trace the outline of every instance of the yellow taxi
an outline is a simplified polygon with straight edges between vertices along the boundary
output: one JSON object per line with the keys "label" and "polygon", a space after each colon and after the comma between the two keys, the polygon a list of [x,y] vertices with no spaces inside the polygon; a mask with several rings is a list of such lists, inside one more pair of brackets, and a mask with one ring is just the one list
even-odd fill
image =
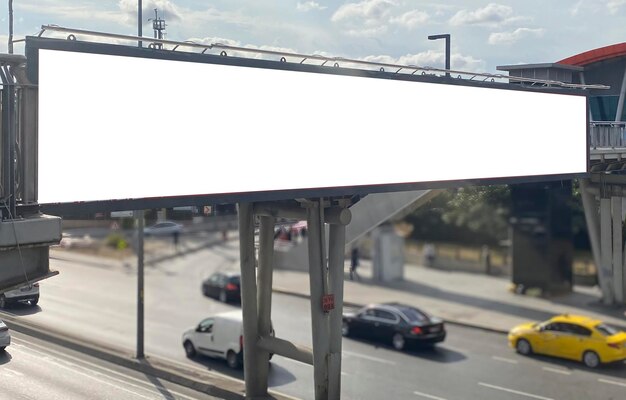
{"label": "yellow taxi", "polygon": [[509,345],[517,350],[520,354],[527,355],[534,353],[564,358],[583,362],[587,367],[596,368],[602,364],[626,360],[626,332],[620,331],[597,320],[583,316],[565,314],[556,316],[544,322],[530,322],[519,325],[510,330],[508,336]]}

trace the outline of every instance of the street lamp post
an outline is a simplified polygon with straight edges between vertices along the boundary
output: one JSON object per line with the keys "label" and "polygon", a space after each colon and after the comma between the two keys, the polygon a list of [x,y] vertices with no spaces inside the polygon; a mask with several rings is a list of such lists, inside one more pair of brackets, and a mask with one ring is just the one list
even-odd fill
{"label": "street lamp post", "polygon": [[[138,36],[141,37],[142,35],[142,17],[143,19],[142,12],[142,0],[138,0]],[[138,47],[142,47],[142,40],[138,41]]]}
{"label": "street lamp post", "polygon": [[451,35],[449,34],[439,34],[437,35],[429,35],[427,39],[432,40],[445,39],[445,61],[446,77],[450,77],[450,41]]}

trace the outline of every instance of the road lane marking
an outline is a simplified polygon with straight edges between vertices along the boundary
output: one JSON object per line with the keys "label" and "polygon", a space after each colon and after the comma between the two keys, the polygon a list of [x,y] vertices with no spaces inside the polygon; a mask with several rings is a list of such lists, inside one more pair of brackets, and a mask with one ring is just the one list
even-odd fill
{"label": "road lane marking", "polygon": [[370,356],[365,355],[348,351],[343,351],[342,354],[351,357],[361,358],[390,365],[396,365],[396,362],[376,357]]}
{"label": "road lane marking", "polygon": [[600,378],[598,381],[604,383],[616,385],[626,387],[626,383],[622,382],[609,380]]}
{"label": "road lane marking", "polygon": [[16,377],[20,377],[25,375],[24,374],[18,371],[12,369],[6,368],[2,368],[2,370],[0,370],[0,372],[16,376]]}
{"label": "road lane marking", "polygon": [[446,399],[432,395],[416,391],[413,392],[413,393],[418,396],[434,400],[446,400]]}
{"label": "road lane marking", "polygon": [[553,372],[562,374],[567,375],[571,375],[571,372],[566,370],[556,368],[546,367],[542,367],[543,370]]}
{"label": "road lane marking", "polygon": [[512,364],[518,364],[518,361],[516,360],[500,357],[496,356],[492,356],[492,359],[499,361],[500,361]]}
{"label": "road lane marking", "polygon": [[[162,389],[166,390],[170,393],[185,399],[194,400],[194,398],[170,389],[164,386],[160,383],[147,382],[131,376],[79,358],[38,345],[22,338],[16,339],[30,345],[26,346],[17,343],[17,347],[21,347],[26,348],[30,351],[41,354],[45,360],[54,363],[58,365],[58,362],[63,362],[71,366],[77,367],[125,384],[149,391],[152,395],[154,392],[150,389]],[[122,376],[125,380],[130,380],[146,386],[142,387],[123,380],[118,379],[111,375]],[[59,355],[56,359],[42,351],[35,350],[33,347],[37,347],[45,351]],[[109,375],[100,372],[105,370]],[[68,359],[73,360],[73,363],[67,360]],[[91,367],[86,369],[85,365]],[[94,369],[99,369],[100,371]]]}
{"label": "road lane marking", "polygon": [[478,382],[478,385],[497,390],[499,390],[524,396],[541,400],[554,400],[554,399],[537,395],[532,394],[520,391],[502,387],[485,383],[483,382]]}

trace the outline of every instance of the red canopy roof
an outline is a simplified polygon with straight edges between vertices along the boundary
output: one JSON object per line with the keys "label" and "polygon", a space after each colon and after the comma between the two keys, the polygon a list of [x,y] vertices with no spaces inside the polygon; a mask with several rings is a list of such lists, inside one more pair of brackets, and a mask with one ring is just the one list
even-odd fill
{"label": "red canopy roof", "polygon": [[593,63],[623,56],[626,56],[626,42],[621,43],[599,48],[581,53],[564,59],[557,62],[560,64],[564,64],[578,66],[584,66]]}

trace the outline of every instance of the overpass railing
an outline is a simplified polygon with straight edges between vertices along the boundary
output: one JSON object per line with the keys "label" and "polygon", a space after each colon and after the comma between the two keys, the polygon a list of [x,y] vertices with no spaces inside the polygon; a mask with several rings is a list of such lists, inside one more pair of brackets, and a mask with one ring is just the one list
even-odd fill
{"label": "overpass railing", "polygon": [[626,147],[626,122],[594,121],[590,123],[590,146],[592,149],[601,148],[607,148]]}

